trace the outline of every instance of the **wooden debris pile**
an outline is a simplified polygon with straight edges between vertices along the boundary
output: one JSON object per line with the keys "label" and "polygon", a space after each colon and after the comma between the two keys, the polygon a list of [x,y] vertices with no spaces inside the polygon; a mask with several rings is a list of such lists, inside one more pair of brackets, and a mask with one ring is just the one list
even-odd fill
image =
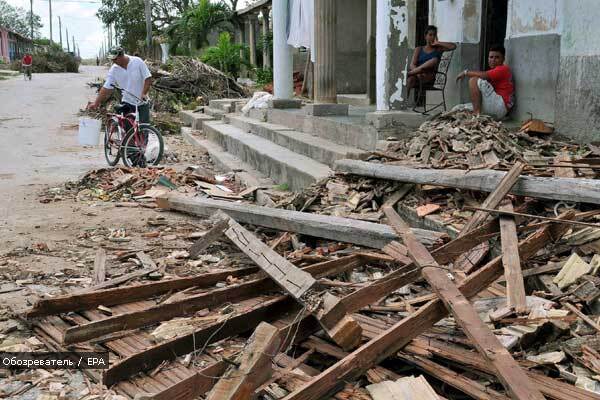
{"label": "wooden debris pile", "polygon": [[99,200],[101,201],[153,203],[155,197],[163,195],[172,190],[182,193],[191,193],[204,192],[216,197],[243,199],[237,193],[242,191],[238,184],[228,176],[219,176],[204,168],[195,166],[181,171],[168,167],[146,168],[129,168],[125,167],[105,168],[90,171],[77,181],[67,183],[64,188],[48,188],[40,195],[40,202],[45,203],[62,200],[66,197],[74,197],[81,201]]}
{"label": "wooden debris pile", "polygon": [[[446,168],[475,169],[485,168],[508,169],[516,160],[525,160],[533,167],[563,163],[565,168],[589,167],[583,159],[574,166],[570,159],[594,155],[586,147],[550,139],[547,135],[538,136],[532,131],[530,135],[524,131],[512,132],[505,128],[503,124],[483,115],[478,117],[464,111],[447,113],[422,124],[418,131],[408,139],[391,144],[385,153],[377,153],[387,160],[404,164],[442,169]],[[560,159],[554,159],[561,154],[568,154]],[[535,174],[540,172],[533,168],[530,173]],[[584,170],[581,175],[589,173]]]}

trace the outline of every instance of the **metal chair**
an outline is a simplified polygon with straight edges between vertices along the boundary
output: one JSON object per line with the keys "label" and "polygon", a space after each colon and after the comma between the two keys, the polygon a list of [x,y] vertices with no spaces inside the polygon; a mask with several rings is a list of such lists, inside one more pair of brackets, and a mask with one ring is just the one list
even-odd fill
{"label": "metal chair", "polygon": [[[424,83],[420,78],[417,94],[416,104],[412,111],[426,115],[427,115],[432,111],[440,107],[443,107],[444,112],[447,110],[445,96],[445,89],[447,81],[447,76],[454,51],[453,50],[444,52],[438,65],[434,81]],[[426,93],[428,91],[434,91],[441,92],[442,96],[442,102],[438,104],[432,104],[434,107],[428,108]]]}

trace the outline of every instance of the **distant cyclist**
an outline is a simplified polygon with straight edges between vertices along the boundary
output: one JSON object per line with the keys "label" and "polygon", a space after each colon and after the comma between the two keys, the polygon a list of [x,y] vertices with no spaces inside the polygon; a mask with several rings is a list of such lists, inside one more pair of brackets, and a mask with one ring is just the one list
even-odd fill
{"label": "distant cyclist", "polygon": [[138,57],[125,54],[123,48],[114,48],[109,51],[108,55],[113,64],[108,73],[106,80],[97,97],[93,103],[88,104],[88,109],[96,109],[105,101],[109,98],[112,93],[114,86],[125,89],[122,94],[122,104],[117,110],[118,113],[124,115],[134,112],[137,104],[141,123],[149,123],[149,107],[147,102],[140,102],[138,99],[146,100],[151,84],[151,74],[149,69],[143,60]]}
{"label": "distant cyclist", "polygon": [[31,79],[32,75],[32,70],[31,72],[32,66],[32,62],[33,62],[31,54],[27,53],[26,53],[22,60],[22,66],[25,76]]}

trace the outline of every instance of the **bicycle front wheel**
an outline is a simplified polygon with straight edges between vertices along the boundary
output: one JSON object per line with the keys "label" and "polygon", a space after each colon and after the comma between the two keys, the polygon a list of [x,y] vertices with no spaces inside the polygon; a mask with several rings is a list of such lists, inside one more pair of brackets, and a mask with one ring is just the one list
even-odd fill
{"label": "bicycle front wheel", "polygon": [[162,136],[159,130],[149,125],[140,125],[138,131],[131,129],[124,138],[121,149],[121,155],[124,164],[128,167],[142,167],[158,165],[162,158],[164,150],[164,144]]}
{"label": "bicycle front wheel", "polygon": [[113,119],[109,119],[106,125],[105,131],[104,142],[104,150],[105,156],[107,163],[111,166],[115,166],[119,161],[120,155],[120,149],[121,141],[123,137],[122,131],[117,121]]}

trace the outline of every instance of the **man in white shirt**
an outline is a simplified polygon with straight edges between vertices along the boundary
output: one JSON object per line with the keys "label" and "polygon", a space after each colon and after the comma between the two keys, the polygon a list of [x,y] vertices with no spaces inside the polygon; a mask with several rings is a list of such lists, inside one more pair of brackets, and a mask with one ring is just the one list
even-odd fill
{"label": "man in white shirt", "polygon": [[[152,77],[150,72],[144,61],[138,57],[125,54],[123,48],[114,48],[109,51],[109,56],[113,63],[108,73],[106,80],[97,97],[95,102],[88,104],[88,108],[92,109],[96,109],[106,100],[110,97],[115,86],[124,89],[122,95],[122,103],[118,110],[119,113],[124,114],[135,112],[135,106],[142,103],[139,99],[145,99],[150,89]],[[150,122],[144,119],[149,119],[149,111],[142,108],[148,105],[143,105],[139,110],[141,122]]]}

